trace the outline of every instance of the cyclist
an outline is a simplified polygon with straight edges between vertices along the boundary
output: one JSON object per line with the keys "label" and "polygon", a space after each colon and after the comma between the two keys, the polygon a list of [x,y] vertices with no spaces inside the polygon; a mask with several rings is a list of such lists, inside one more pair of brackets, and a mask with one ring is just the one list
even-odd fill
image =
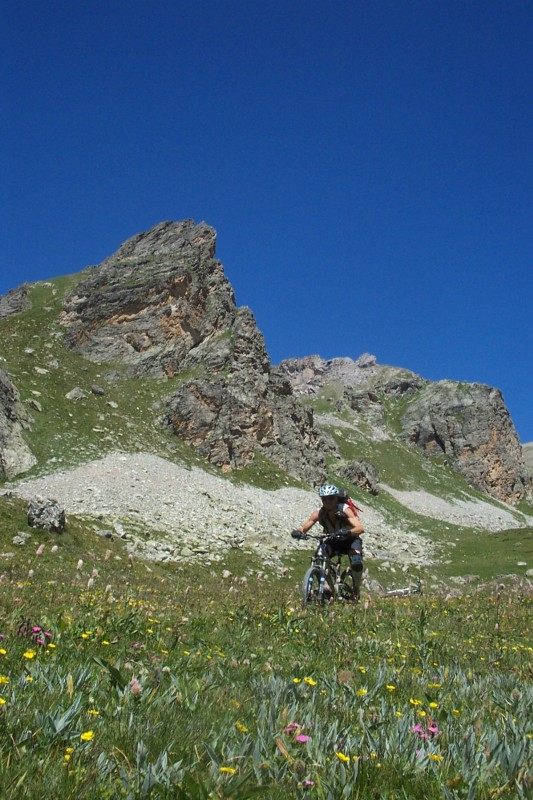
{"label": "cyclist", "polygon": [[[356,514],[348,504],[343,502],[340,490],[334,484],[325,484],[319,487],[319,495],[322,501],[322,507],[312,513],[308,519],[297,529],[293,533],[294,538],[298,538],[298,534],[306,534],[318,521],[326,533],[332,535],[328,543],[330,557],[337,554],[348,555],[350,560],[350,566],[354,579],[355,586],[358,592],[362,580],[363,566],[362,558],[363,552],[361,536],[365,530]],[[335,538],[335,533],[339,538]]]}

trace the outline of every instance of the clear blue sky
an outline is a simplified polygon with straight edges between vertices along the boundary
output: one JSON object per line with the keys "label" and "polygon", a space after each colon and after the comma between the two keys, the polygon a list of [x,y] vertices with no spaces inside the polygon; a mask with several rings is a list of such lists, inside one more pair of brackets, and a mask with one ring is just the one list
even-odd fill
{"label": "clear blue sky", "polygon": [[128,238],[164,220],[203,219],[218,231],[217,251],[240,304],[253,309],[273,362],[314,353],[326,358],[374,353],[379,363],[406,367],[432,380],[446,378],[486,383],[501,388],[521,439],[533,442],[533,268],[533,4],[528,0],[271,0],[267,3],[254,0],[82,0],[2,0],[0,23],[2,73],[0,139],[2,164],[0,294],[19,284],[77,271],[110,255]]}

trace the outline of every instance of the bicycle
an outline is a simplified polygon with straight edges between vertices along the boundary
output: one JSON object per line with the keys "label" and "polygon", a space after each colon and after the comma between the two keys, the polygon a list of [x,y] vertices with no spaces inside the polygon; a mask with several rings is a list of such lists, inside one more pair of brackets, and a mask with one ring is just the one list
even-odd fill
{"label": "bicycle", "polygon": [[384,592],[384,597],[404,597],[416,594],[422,594],[422,583],[420,578],[418,577],[415,584],[412,584],[403,588],[391,589]]}
{"label": "bicycle", "polygon": [[341,532],[334,534],[305,534],[294,530],[291,535],[297,539],[313,539],[319,542],[311,560],[311,565],[305,573],[302,583],[301,595],[303,609],[312,604],[334,603],[334,601],[347,602],[357,602],[359,598],[359,587],[355,585],[354,577],[351,568],[343,568],[342,554],[328,555],[328,543],[336,541],[345,541],[347,536]]}

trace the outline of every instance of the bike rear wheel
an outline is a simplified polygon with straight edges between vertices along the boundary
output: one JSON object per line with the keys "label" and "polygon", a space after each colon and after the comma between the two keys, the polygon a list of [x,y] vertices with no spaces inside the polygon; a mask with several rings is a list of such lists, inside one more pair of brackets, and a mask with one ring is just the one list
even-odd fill
{"label": "bike rear wheel", "polygon": [[339,597],[342,601],[349,602],[358,602],[360,595],[360,586],[356,585],[353,573],[351,569],[346,569],[341,574],[341,582],[339,588]]}
{"label": "bike rear wheel", "polygon": [[323,603],[325,599],[325,594],[331,595],[329,586],[322,581],[322,571],[317,567],[310,567],[305,574],[302,583],[302,607],[304,608],[310,605]]}

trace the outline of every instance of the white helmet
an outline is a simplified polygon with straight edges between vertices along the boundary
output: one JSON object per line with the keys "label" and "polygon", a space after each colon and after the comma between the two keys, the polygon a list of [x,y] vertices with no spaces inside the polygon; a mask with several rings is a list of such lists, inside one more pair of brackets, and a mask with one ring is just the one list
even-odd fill
{"label": "white helmet", "polygon": [[322,497],[334,496],[338,496],[340,493],[339,489],[335,485],[329,484],[325,484],[319,487],[319,496]]}

